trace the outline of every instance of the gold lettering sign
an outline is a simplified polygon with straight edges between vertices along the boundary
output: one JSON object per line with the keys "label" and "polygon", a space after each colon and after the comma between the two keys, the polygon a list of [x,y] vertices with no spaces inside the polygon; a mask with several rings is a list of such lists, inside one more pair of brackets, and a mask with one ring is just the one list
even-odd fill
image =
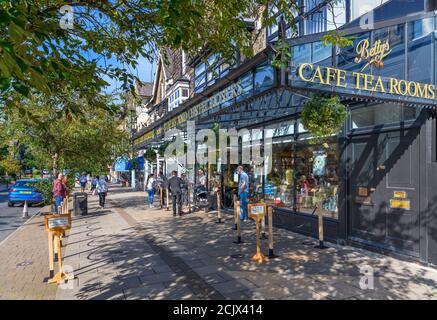
{"label": "gold lettering sign", "polygon": [[393,209],[397,209],[410,210],[410,201],[408,200],[401,200],[391,199],[390,202],[390,208]]}
{"label": "gold lettering sign", "polygon": [[299,78],[303,81],[324,85],[335,86],[346,88],[350,87],[353,89],[371,92],[374,93],[385,93],[403,96],[406,96],[430,100],[435,100],[436,96],[436,87],[432,84],[424,84],[413,81],[401,80],[394,78],[384,78],[380,76],[376,76],[357,72],[353,72],[349,74],[352,78],[352,80],[349,84],[346,80],[347,72],[344,70],[328,67],[316,66],[309,63],[304,63],[299,66],[298,71]]}
{"label": "gold lettering sign", "polygon": [[374,45],[370,49],[370,43],[369,39],[364,39],[366,40],[362,40],[357,44],[356,49],[357,56],[354,61],[357,64],[367,60],[367,64],[363,67],[361,71],[364,71],[369,65],[373,65],[377,67],[382,68],[384,63],[383,64],[383,59],[391,53],[390,45],[387,39],[384,43],[380,40],[377,40]]}
{"label": "gold lettering sign", "polygon": [[399,198],[403,199],[407,198],[407,193],[403,191],[394,191],[393,196],[395,198]]}

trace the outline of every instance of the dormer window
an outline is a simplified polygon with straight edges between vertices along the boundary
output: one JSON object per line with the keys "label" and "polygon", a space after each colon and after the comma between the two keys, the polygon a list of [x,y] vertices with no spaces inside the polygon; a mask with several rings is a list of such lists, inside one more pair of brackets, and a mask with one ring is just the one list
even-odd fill
{"label": "dormer window", "polygon": [[169,97],[168,111],[170,112],[177,108],[181,104],[188,98],[189,94],[189,89],[187,84],[178,84],[178,85],[172,92]]}

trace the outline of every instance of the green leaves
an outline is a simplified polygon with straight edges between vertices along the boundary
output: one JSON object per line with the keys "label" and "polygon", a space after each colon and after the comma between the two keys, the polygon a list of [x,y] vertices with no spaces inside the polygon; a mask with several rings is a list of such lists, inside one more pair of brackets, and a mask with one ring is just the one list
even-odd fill
{"label": "green leaves", "polygon": [[342,104],[337,96],[331,97],[316,96],[306,101],[301,116],[303,126],[313,135],[316,143],[320,143],[327,140],[333,135],[341,131],[343,123],[346,119],[347,115],[346,107]]}

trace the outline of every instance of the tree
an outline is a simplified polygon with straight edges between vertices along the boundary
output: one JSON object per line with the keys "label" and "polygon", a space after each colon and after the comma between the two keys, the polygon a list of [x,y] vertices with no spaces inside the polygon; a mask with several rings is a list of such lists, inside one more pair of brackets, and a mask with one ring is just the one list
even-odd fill
{"label": "tree", "polygon": [[[287,21],[294,27],[294,16],[298,11],[296,1],[278,0],[122,0],[105,1],[15,0],[0,2],[0,93],[15,91],[27,97],[32,91],[49,95],[60,91],[66,86],[76,90],[82,98],[92,99],[107,83],[102,79],[106,76],[122,81],[124,89],[133,89],[133,76],[129,69],[136,66],[140,55],[153,61],[157,47],[181,48],[191,54],[201,53],[207,44],[208,50],[220,53],[225,57],[232,58],[237,47],[246,56],[252,55],[252,48],[257,36],[248,29],[248,21],[258,17],[265,27],[275,22],[277,18],[268,16],[268,4],[275,6],[283,13]],[[113,57],[124,65],[123,67],[106,63]]]}
{"label": "tree", "polygon": [[[100,108],[96,109],[84,104],[80,114],[72,114],[66,111],[65,105],[66,101],[61,101],[55,96],[49,99],[41,95],[25,100],[26,104],[25,112],[21,109],[16,108],[12,105],[3,106],[3,120],[2,125],[7,141],[15,139],[25,146],[33,165],[39,168],[43,168],[50,164],[55,175],[61,168],[67,168],[73,171],[84,171],[101,172],[107,170],[107,165],[112,163],[117,154],[113,153],[120,144],[125,144],[127,134],[119,128],[120,122],[116,113]],[[106,97],[107,104],[111,102],[111,97]],[[23,103],[22,99],[13,100],[17,103]],[[117,109],[117,106],[110,106],[109,110]],[[123,153],[122,147],[118,147],[118,152]],[[71,100],[76,96],[72,91]]]}
{"label": "tree", "polygon": [[0,171],[4,172],[5,175],[19,175],[20,171],[20,165],[19,161],[16,160],[11,158],[12,157],[8,157],[0,161]]}

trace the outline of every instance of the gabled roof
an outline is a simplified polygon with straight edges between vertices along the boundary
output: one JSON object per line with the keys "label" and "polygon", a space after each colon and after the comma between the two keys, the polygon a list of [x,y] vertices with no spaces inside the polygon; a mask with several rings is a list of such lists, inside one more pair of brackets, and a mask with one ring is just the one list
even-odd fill
{"label": "gabled roof", "polygon": [[135,84],[135,89],[136,93],[142,97],[146,98],[150,98],[152,96],[153,90],[153,83],[151,82],[144,82],[136,81]]}

